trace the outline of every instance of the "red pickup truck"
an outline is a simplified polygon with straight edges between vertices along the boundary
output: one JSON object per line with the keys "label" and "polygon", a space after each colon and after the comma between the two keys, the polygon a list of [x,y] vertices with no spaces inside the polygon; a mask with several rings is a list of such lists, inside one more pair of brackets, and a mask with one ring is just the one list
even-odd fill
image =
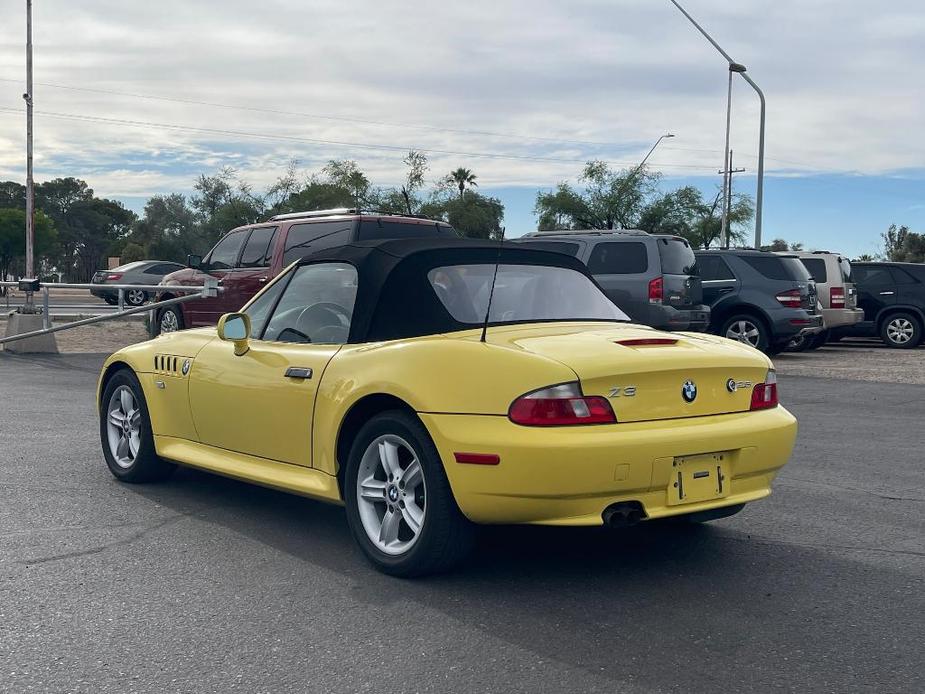
{"label": "red pickup truck", "polygon": [[208,275],[216,278],[223,290],[217,297],[192,300],[162,308],[157,315],[158,332],[170,332],[186,328],[216,324],[221,315],[238,310],[268,282],[291,263],[320,250],[362,240],[438,236],[456,237],[456,230],[444,222],[416,217],[370,213],[346,209],[338,209],[277,215],[266,222],[239,227],[226,233],[205,257],[188,256],[188,267],[165,276],[160,284],[165,285],[157,300],[174,298],[169,286],[201,285]]}

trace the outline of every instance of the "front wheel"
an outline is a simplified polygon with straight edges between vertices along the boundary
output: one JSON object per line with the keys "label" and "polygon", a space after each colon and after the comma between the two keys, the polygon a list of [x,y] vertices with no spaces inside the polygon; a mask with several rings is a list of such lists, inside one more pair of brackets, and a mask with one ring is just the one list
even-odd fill
{"label": "front wheel", "polygon": [[396,576],[409,577],[444,571],[463,560],[473,544],[473,528],[458,508],[436,448],[422,423],[413,415],[400,411],[390,411],[375,416],[363,426],[351,447],[344,480],[344,491],[348,522],[354,538],[370,561],[382,572]]}
{"label": "front wheel", "polygon": [[887,317],[883,322],[881,328],[881,339],[891,348],[911,349],[916,347],[922,342],[922,326],[917,317],[909,313],[896,313]]}
{"label": "front wheel", "polygon": [[151,423],[143,391],[137,377],[126,368],[112,375],[104,390],[100,410],[100,436],[106,463],[113,475],[121,481],[132,483],[150,482],[165,479],[173,473],[175,465],[162,460],[157,456],[154,445]]}
{"label": "front wheel", "polygon": [[158,334],[170,333],[184,329],[185,326],[182,313],[176,305],[164,307],[158,314],[157,322]]}
{"label": "front wheel", "polygon": [[143,305],[147,300],[147,295],[145,291],[141,290],[129,290],[125,292],[125,302],[134,307]]}

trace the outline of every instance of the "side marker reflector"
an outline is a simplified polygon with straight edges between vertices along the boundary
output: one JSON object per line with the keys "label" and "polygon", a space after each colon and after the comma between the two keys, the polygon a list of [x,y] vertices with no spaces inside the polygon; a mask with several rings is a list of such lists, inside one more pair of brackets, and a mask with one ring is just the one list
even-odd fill
{"label": "side marker reflector", "polygon": [[496,465],[500,464],[500,456],[496,454],[486,454],[455,452],[454,455],[456,462],[462,464],[487,465]]}

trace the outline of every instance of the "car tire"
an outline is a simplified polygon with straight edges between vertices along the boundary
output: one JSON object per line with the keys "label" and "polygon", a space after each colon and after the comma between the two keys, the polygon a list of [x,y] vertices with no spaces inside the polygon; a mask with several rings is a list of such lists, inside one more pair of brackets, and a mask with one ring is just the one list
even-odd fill
{"label": "car tire", "polygon": [[145,291],[141,290],[127,290],[124,294],[125,303],[131,306],[135,307],[143,305],[147,301],[148,297]]}
{"label": "car tire", "polygon": [[812,340],[816,336],[798,335],[789,342],[786,348],[786,351],[791,352],[804,352],[811,349]]}
{"label": "car tire", "polygon": [[813,336],[809,342],[807,349],[813,351],[823,347],[829,340],[829,330],[823,330],[823,331]]}
{"label": "car tire", "polygon": [[111,306],[117,305],[118,301],[117,298],[109,296],[108,296],[103,297],[103,298],[106,304],[107,304]]}
{"label": "car tire", "polygon": [[902,349],[914,349],[922,342],[922,324],[916,316],[910,313],[898,312],[888,315],[882,322],[880,332],[881,338],[888,347]]}
{"label": "car tire", "polygon": [[174,332],[185,329],[185,325],[182,312],[176,305],[165,307],[158,312],[157,317],[157,334],[162,334]]}
{"label": "car tire", "polygon": [[109,379],[103,392],[100,409],[100,437],[106,463],[113,475],[121,481],[129,483],[144,483],[164,480],[174,472],[176,465],[161,459],[156,455],[149,412],[141,385],[134,373],[127,369],[121,369]]}
{"label": "car tire", "polygon": [[378,570],[394,576],[411,577],[446,571],[462,561],[474,545],[474,528],[458,508],[437,449],[423,424],[412,414],[399,410],[377,414],[361,428],[351,447],[344,477],[344,494],[348,521],[352,534],[365,555]]}
{"label": "car tire", "polygon": [[740,313],[731,316],[724,321],[719,332],[721,336],[742,342],[767,353],[771,343],[768,329],[763,321],[752,314]]}

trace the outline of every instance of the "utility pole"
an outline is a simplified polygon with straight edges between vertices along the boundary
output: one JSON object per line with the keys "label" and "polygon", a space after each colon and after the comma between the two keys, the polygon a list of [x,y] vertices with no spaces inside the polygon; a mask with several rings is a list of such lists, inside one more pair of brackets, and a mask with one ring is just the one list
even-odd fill
{"label": "utility pole", "polygon": [[726,204],[727,196],[731,187],[731,183],[729,171],[731,169],[730,152],[731,105],[732,97],[732,86],[733,72],[731,66],[728,75],[727,106],[725,135],[724,156],[723,169],[721,173],[723,174],[723,186],[722,190],[723,200],[723,208],[721,220],[721,238],[726,247],[728,238],[727,230],[728,218],[728,212]]}
{"label": "utility pole", "polygon": [[724,182],[726,186],[724,190],[723,211],[723,218],[724,222],[721,233],[722,245],[723,248],[729,248],[729,225],[728,218],[731,211],[732,201],[733,179],[733,174],[745,172],[746,169],[742,168],[736,169],[732,168],[733,156],[731,148],[728,152],[726,168],[722,171],[718,172],[724,175]]}
{"label": "utility pole", "polygon": [[[34,256],[34,190],[33,167],[33,67],[32,26],[32,0],[26,0],[27,22],[26,61],[26,93],[22,96],[26,102],[27,122],[26,154],[27,158],[26,191],[26,243],[25,276],[30,279],[35,277]],[[27,290],[22,313],[34,313],[33,292]]]}

